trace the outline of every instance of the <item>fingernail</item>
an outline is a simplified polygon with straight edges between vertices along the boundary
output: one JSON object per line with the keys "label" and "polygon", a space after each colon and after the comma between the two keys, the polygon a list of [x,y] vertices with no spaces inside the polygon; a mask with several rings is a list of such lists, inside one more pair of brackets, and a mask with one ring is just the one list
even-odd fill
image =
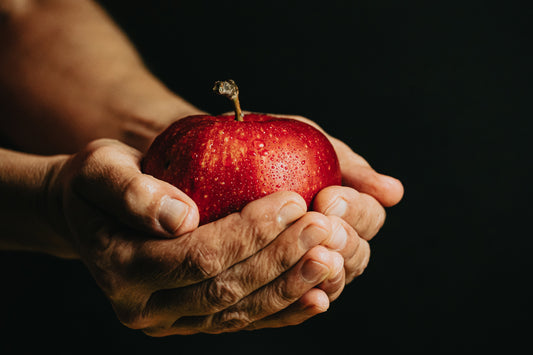
{"label": "fingernail", "polygon": [[308,250],[317,245],[325,239],[327,232],[326,230],[318,226],[312,224],[303,229],[299,237],[300,247],[304,250]]}
{"label": "fingernail", "polygon": [[334,215],[339,217],[343,217],[346,212],[348,206],[347,202],[343,198],[339,197],[326,209],[325,214],[328,215]]}
{"label": "fingernail", "polygon": [[289,202],[282,207],[278,214],[278,222],[283,225],[285,225],[293,222],[304,214],[306,211],[302,210],[302,207],[298,204],[294,202]]}
{"label": "fingernail", "polygon": [[339,225],[337,229],[333,234],[327,246],[331,249],[334,250],[341,250],[346,245],[347,239],[347,233],[345,229],[342,225]]}
{"label": "fingernail", "polygon": [[180,227],[188,213],[188,205],[179,200],[173,199],[168,196],[162,198],[160,206],[158,218],[160,224],[169,234],[174,234],[179,227]]}
{"label": "fingernail", "polygon": [[307,260],[302,267],[301,272],[302,277],[306,282],[311,283],[317,283],[323,280],[328,276],[329,270],[326,266],[320,263],[313,260]]}

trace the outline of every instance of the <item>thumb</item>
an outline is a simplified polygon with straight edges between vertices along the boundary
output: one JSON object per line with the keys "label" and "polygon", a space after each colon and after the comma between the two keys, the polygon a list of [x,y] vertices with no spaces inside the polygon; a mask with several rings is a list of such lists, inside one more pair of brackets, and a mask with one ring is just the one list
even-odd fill
{"label": "thumb", "polygon": [[337,153],[342,172],[343,184],[353,188],[360,192],[370,195],[380,202],[385,207],[390,207],[399,203],[403,196],[404,192],[404,188],[401,182],[396,178],[378,173],[370,166],[366,160],[359,155],[355,153],[344,143],[332,137],[331,141]]}
{"label": "thumb", "polygon": [[85,150],[75,156],[74,162],[75,177],[72,184],[72,189],[85,200],[109,215],[134,228],[139,229],[165,237],[177,236],[195,229],[200,221],[197,207],[193,200],[184,193],[172,185],[148,175],[142,173],[140,169],[140,162],[142,155],[139,151],[115,140],[102,139],[90,143]]}
{"label": "thumb", "polygon": [[350,147],[341,141],[329,135],[320,127],[314,122],[304,117],[291,115],[279,116],[282,117],[296,119],[307,123],[318,129],[326,135],[334,147],[338,157],[341,169],[343,184],[353,188],[360,192],[367,194],[373,197],[385,207],[390,207],[396,205],[402,199],[404,191],[402,183],[397,179],[392,177],[377,173],[364,158],[352,151]]}

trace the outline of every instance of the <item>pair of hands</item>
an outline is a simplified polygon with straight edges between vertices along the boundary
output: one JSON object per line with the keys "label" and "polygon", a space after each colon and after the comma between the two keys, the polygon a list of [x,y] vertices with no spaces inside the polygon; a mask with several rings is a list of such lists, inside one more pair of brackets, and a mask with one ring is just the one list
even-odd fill
{"label": "pair of hands", "polygon": [[[299,323],[324,310],[342,291],[344,285],[362,272],[369,258],[368,242],[384,222],[384,207],[398,203],[403,189],[397,180],[379,175],[340,141],[331,139],[337,151],[343,175],[343,187],[330,187],[320,192],[313,205],[313,212],[307,212],[302,199],[293,193],[277,193],[251,203],[239,213],[199,227],[197,207],[187,196],[172,186],[141,173],[139,166],[142,153],[116,141],[104,140],[95,141],[73,156],[45,157],[10,156],[7,167],[16,166],[16,175],[7,173],[12,201],[21,193],[18,209],[29,214],[26,224],[36,223],[42,236],[32,236],[34,225],[18,227],[31,242],[16,240],[13,244],[35,250],[51,250],[57,254],[81,258],[109,299],[122,323],[152,335],[181,334],[281,326]],[[143,67],[142,61],[124,35],[93,1],[43,1],[26,1],[24,6],[3,6],[1,26],[0,89],[9,94],[2,102],[2,135],[24,150],[51,154],[58,151],[72,151],[96,137],[115,137],[142,149],[169,119],[200,111],[166,88]],[[18,158],[27,163],[17,165]]]}
{"label": "pair of hands", "polygon": [[174,186],[140,172],[142,153],[115,140],[96,140],[78,153],[56,162],[49,177],[47,192],[49,206],[56,229],[70,240],[75,254],[82,259],[112,304],[121,322],[130,328],[139,329],[150,335],[191,334],[199,332],[214,333],[298,324],[327,309],[330,302],[338,297],[346,284],[362,273],[368,263],[370,252],[368,241],[378,232],[385,220],[384,206],[392,206],[402,198],[403,188],[399,180],[376,173],[366,162],[343,143],[330,137],[340,161],[344,186],[332,186],[321,191],[314,201],[311,212],[307,211],[305,201],[294,192],[279,192],[249,203],[243,210],[211,223],[198,227],[198,211],[194,202]]}

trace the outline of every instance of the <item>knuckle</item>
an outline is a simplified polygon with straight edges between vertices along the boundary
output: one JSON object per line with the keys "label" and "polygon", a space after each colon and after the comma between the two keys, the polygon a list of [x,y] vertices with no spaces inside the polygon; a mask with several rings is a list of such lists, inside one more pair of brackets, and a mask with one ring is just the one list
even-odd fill
{"label": "knuckle", "polygon": [[358,193],[353,189],[342,186],[328,186],[320,191],[315,198],[313,205],[315,210],[322,212],[327,212],[332,206],[339,197],[350,198],[354,199],[352,195]]}
{"label": "knuckle", "polygon": [[295,192],[291,191],[278,191],[257,200],[251,202],[243,208],[240,214],[241,218],[249,223],[251,223],[262,226],[268,225],[272,225],[279,229],[278,225],[280,222],[280,208],[284,206],[292,206],[288,209],[293,210],[291,214],[299,214],[303,215],[307,209],[306,203],[302,196]]}
{"label": "knuckle", "polygon": [[360,261],[356,267],[353,269],[351,277],[352,279],[359,276],[363,274],[369,263],[370,255],[370,248],[368,243],[364,241],[362,241],[359,250],[361,250],[360,256],[359,257]]}
{"label": "knuckle", "polygon": [[[123,194],[123,203],[125,208],[132,214],[143,218],[148,225],[156,225],[157,215],[159,206],[158,187],[150,177],[140,174],[135,174],[124,187]],[[144,203],[139,204],[140,200]]]}
{"label": "knuckle", "polygon": [[287,282],[281,282],[280,286],[277,289],[273,290],[273,294],[271,296],[272,303],[274,308],[278,310],[284,308],[289,304],[291,304],[300,296],[298,292]]}
{"label": "knuckle", "polygon": [[321,213],[313,211],[308,211],[301,219],[302,223],[306,225],[310,225],[311,224],[316,225],[323,228],[327,230],[331,230],[331,225],[330,220],[327,216]]}
{"label": "knuckle", "polygon": [[385,221],[386,214],[385,210],[372,196],[365,194],[361,194],[361,206],[367,206],[358,208],[356,212],[357,216],[356,221],[358,231],[360,231],[360,235],[367,240],[371,239],[376,235],[383,225]]}
{"label": "knuckle", "polygon": [[247,205],[240,213],[240,217],[239,226],[244,227],[240,233],[253,237],[254,246],[258,247],[262,247],[267,244],[287,226],[286,220],[295,221],[296,217],[300,218],[305,215],[307,209],[305,201],[299,194],[289,191],[279,191],[259,200],[254,201]]}
{"label": "knuckle", "polygon": [[198,246],[190,249],[185,258],[184,265],[188,277],[194,280],[200,280],[211,279],[220,273],[223,267],[218,251],[208,246],[202,245],[204,246]]}
{"label": "knuckle", "polygon": [[[257,229],[261,229],[269,225],[275,221],[277,216],[270,209],[263,207],[259,208],[246,208],[242,210],[240,215],[242,220],[244,221],[253,228]],[[248,207],[253,207],[252,205]]]}
{"label": "knuckle", "polygon": [[86,147],[73,157],[70,162],[72,172],[73,186],[80,186],[80,187],[96,183],[99,176],[103,174],[108,175],[109,172],[105,171],[103,167],[102,162],[108,161],[115,153],[115,149],[108,139],[100,139],[89,143]]}
{"label": "knuckle", "polygon": [[83,151],[81,155],[82,159],[87,165],[91,165],[103,159],[107,159],[115,153],[116,149],[109,139],[99,139],[89,143]]}
{"label": "knuckle", "polygon": [[276,272],[272,274],[272,278],[274,275],[278,275],[286,271],[292,267],[295,263],[294,256],[289,251],[285,251],[281,253],[278,253],[278,255],[276,259],[276,263],[274,267],[270,267],[272,271]]}
{"label": "knuckle", "polygon": [[239,292],[238,286],[233,283],[227,281],[219,280],[214,279],[213,282],[209,282],[207,288],[204,292],[203,296],[205,300],[205,303],[211,312],[217,312],[227,308],[232,305],[238,302],[241,298],[241,292]]}
{"label": "knuckle", "polygon": [[[264,209],[257,209],[252,212],[250,209],[247,211],[242,211],[246,213],[241,214],[241,223],[238,224],[239,228],[238,232],[242,237],[236,240],[235,247],[241,249],[244,251],[249,248],[262,247],[269,243],[272,240],[274,232],[279,230],[277,222],[277,216]],[[242,244],[246,241],[251,241],[252,243],[248,245]]]}

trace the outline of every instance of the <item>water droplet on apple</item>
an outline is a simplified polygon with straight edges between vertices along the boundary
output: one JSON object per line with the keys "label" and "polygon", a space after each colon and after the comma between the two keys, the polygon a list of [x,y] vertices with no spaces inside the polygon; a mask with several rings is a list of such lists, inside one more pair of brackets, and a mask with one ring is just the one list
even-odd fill
{"label": "water droplet on apple", "polygon": [[304,160],[302,160],[301,163],[303,165],[305,165],[306,161]]}
{"label": "water droplet on apple", "polygon": [[260,149],[265,147],[265,145],[264,141],[263,141],[259,139],[255,139],[253,142],[253,145],[255,149]]}

